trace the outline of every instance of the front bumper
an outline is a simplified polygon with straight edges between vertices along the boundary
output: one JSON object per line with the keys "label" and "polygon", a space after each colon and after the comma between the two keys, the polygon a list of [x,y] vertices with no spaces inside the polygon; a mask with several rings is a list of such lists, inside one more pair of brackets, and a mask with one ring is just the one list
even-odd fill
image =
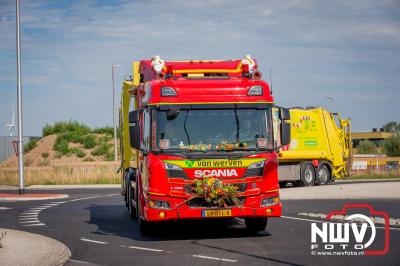
{"label": "front bumper", "polygon": [[[280,217],[282,212],[282,207],[281,203],[270,206],[262,207],[238,207],[216,208],[217,207],[209,208],[191,208],[185,207],[173,210],[159,209],[152,208],[148,207],[144,207],[144,216],[145,220],[150,221],[164,221],[168,220],[189,219],[212,219],[225,218],[248,217]],[[217,210],[220,209],[231,209],[231,216],[227,217],[203,217],[203,210]]]}

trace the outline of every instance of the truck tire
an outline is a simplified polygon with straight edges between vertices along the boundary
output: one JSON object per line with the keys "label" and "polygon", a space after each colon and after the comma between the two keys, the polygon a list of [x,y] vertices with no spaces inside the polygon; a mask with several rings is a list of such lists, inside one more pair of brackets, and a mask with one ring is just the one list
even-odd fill
{"label": "truck tire", "polygon": [[125,204],[129,211],[129,197],[128,184],[127,179],[128,181],[128,176],[127,172],[125,172],[124,179],[123,187],[124,191],[124,198]]}
{"label": "truck tire", "polygon": [[128,207],[131,219],[136,219],[137,217],[137,212],[136,207],[133,206],[132,201],[134,200],[133,195],[133,190],[130,184],[129,183],[128,190],[128,203],[129,207]]}
{"label": "truck tire", "polygon": [[315,181],[315,169],[313,165],[310,163],[308,162],[303,164],[300,170],[300,186],[310,186],[314,185]]}
{"label": "truck tire", "polygon": [[288,182],[284,181],[280,181],[279,184],[280,187],[282,188],[286,186]]}
{"label": "truck tire", "polygon": [[268,218],[266,217],[257,217],[255,218],[245,218],[246,229],[250,232],[255,233],[259,231],[264,231],[266,227],[268,222]]}
{"label": "truck tire", "polygon": [[329,167],[325,164],[320,164],[317,170],[317,175],[316,184],[321,185],[325,185],[330,182],[331,178],[331,173]]}

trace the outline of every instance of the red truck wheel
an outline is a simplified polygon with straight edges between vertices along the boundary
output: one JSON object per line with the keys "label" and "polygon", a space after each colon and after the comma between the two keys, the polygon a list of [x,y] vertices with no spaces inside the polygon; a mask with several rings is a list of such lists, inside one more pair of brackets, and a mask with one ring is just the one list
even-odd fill
{"label": "red truck wheel", "polygon": [[251,232],[255,233],[256,232],[265,230],[266,227],[268,222],[268,218],[266,217],[257,217],[255,218],[245,218],[246,229]]}

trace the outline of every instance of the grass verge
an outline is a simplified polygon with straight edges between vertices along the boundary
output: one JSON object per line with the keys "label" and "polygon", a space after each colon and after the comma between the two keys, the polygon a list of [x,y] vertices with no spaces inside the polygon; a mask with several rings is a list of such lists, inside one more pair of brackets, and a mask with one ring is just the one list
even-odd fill
{"label": "grass verge", "polygon": [[349,176],[341,178],[341,180],[348,180],[367,179],[400,179],[400,172],[398,171],[384,171],[380,172],[366,173],[361,173],[353,174]]}
{"label": "grass verge", "polygon": [[[40,167],[25,167],[25,186],[36,185],[56,185],[79,184],[120,184],[120,174],[115,173],[114,165],[90,165],[87,164],[83,165],[48,166]],[[18,186],[18,169],[9,168],[7,169],[0,169],[0,184],[12,186]]]}

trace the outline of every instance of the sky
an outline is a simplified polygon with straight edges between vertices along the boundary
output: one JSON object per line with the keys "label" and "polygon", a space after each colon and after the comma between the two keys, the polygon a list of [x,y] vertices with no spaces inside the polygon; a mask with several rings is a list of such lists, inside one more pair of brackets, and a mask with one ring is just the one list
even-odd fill
{"label": "sky", "polygon": [[[353,131],[366,131],[377,128],[390,121],[400,121],[400,0],[332,1],[304,0],[282,1],[253,0],[249,1],[227,0],[195,1],[178,0],[162,1],[113,1],[69,0],[63,1],[21,0],[23,107],[23,135],[32,136],[41,135],[41,130],[44,125],[63,120],[76,120],[94,127],[112,125],[112,91],[111,64],[121,64],[116,73],[116,87],[118,96],[124,75],[131,73],[131,62],[159,55],[166,60],[211,59],[239,59],[248,54],[257,59],[265,81],[270,81],[269,71],[272,67],[273,94],[277,105],[286,107],[301,106],[321,106],[331,111],[340,113],[343,118],[351,118]],[[15,0],[0,0],[0,135],[8,135],[8,129],[4,126],[11,121],[13,106],[17,106],[15,28]]]}

